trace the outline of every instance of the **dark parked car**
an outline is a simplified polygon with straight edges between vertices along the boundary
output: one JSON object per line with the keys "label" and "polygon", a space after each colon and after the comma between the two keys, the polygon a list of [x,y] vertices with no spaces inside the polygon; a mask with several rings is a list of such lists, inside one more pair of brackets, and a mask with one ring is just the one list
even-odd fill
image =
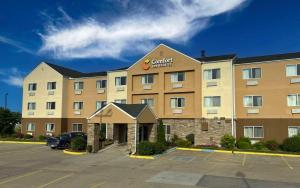
{"label": "dark parked car", "polygon": [[87,137],[85,133],[81,132],[72,132],[70,133],[63,133],[61,136],[57,137],[51,137],[47,138],[47,145],[53,149],[65,149],[69,148],[71,144],[71,140],[75,137],[79,136],[83,137],[87,142]]}

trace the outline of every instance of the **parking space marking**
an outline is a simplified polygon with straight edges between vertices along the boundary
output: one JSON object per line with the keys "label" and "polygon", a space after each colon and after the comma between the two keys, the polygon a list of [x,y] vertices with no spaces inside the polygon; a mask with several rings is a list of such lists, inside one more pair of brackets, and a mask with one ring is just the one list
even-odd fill
{"label": "parking space marking", "polygon": [[64,176],[53,180],[47,183],[37,187],[38,188],[42,188],[47,187],[47,186],[55,183],[59,181],[67,178],[74,175],[74,173],[69,173],[71,174],[68,174]]}
{"label": "parking space marking", "polygon": [[39,170],[35,171],[23,174],[24,175],[17,176],[10,179],[6,180],[0,182],[0,185],[11,182],[15,180],[23,178],[29,176],[36,174],[42,171],[43,170]]}
{"label": "parking space marking", "polygon": [[212,156],[214,153],[215,152],[211,152],[202,159],[204,160],[208,160],[208,158]]}
{"label": "parking space marking", "polygon": [[281,158],[288,167],[292,170],[294,169],[285,158],[281,156]]}
{"label": "parking space marking", "polygon": [[94,185],[89,188],[95,188],[100,187],[100,186],[105,184],[105,182],[101,182],[99,183]]}
{"label": "parking space marking", "polygon": [[246,158],[247,155],[245,153],[244,155],[242,163],[242,166],[245,166]]}

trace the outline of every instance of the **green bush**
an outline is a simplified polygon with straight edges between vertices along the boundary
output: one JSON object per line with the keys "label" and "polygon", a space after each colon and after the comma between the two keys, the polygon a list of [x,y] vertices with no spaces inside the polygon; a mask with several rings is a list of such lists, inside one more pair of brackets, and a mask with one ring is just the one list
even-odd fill
{"label": "green bush", "polygon": [[195,135],[193,134],[189,134],[186,136],[186,140],[188,140],[188,141],[192,143],[190,144],[194,144],[195,143],[194,139],[195,141]]}
{"label": "green bush", "polygon": [[32,139],[33,137],[33,136],[29,134],[25,134],[24,137],[24,139]]}
{"label": "green bush", "polygon": [[80,136],[76,136],[78,137],[74,137],[71,141],[71,149],[74,151],[82,151],[86,149],[86,143],[84,138]]}
{"label": "green bush", "polygon": [[255,148],[257,150],[261,150],[266,149],[266,147],[264,142],[258,142],[252,145],[254,149]]}
{"label": "green bush", "polygon": [[140,143],[139,143],[138,147],[138,151],[137,149],[139,155],[151,155],[160,154],[164,152],[167,148],[165,147],[167,146],[161,143],[157,143],[159,142],[153,143],[148,141],[144,141]]}
{"label": "green bush", "polygon": [[43,141],[47,138],[43,135],[40,135],[38,139],[41,141]]}
{"label": "green bush", "polygon": [[300,136],[298,135],[299,136],[295,136],[288,138],[287,138],[283,141],[282,148],[284,151],[295,152],[300,152]]}
{"label": "green bush", "polygon": [[251,146],[251,142],[250,138],[246,137],[240,137],[238,141],[236,142],[246,142],[250,144]]}
{"label": "green bush", "polygon": [[226,134],[221,138],[221,146],[227,149],[233,149],[235,145],[235,139],[232,135]]}
{"label": "green bush", "polygon": [[250,142],[240,141],[237,143],[237,147],[240,149],[251,149],[251,144],[248,143]]}
{"label": "green bush", "polygon": [[166,144],[165,133],[165,128],[163,124],[162,120],[160,120],[157,128],[157,142],[160,143],[164,144],[164,145]]}
{"label": "green bush", "polygon": [[185,140],[178,138],[179,139],[175,140],[175,145],[179,147],[191,147],[192,143],[190,141],[186,140]]}
{"label": "green bush", "polygon": [[161,143],[155,142],[157,143],[153,143],[154,153],[155,154],[160,154],[164,152],[167,148],[166,145],[165,145]]}
{"label": "green bush", "polygon": [[270,141],[266,141],[265,145],[267,149],[268,148],[270,150],[275,151],[273,150],[278,150],[279,149],[279,145],[277,141],[275,140],[268,140]]}

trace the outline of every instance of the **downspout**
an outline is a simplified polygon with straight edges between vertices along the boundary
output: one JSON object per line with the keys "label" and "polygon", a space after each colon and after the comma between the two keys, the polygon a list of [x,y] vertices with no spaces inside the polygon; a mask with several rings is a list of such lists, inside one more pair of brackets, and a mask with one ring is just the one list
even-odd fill
{"label": "downspout", "polygon": [[135,149],[134,154],[138,153],[137,152],[137,119],[135,122]]}
{"label": "downspout", "polygon": [[234,63],[233,61],[235,60],[232,60],[231,64],[232,70],[231,68],[232,72],[232,93],[233,91],[232,96],[232,120],[231,118],[232,126],[232,137],[233,135],[236,139],[236,135],[235,120],[235,115],[236,111],[235,104],[235,68]]}

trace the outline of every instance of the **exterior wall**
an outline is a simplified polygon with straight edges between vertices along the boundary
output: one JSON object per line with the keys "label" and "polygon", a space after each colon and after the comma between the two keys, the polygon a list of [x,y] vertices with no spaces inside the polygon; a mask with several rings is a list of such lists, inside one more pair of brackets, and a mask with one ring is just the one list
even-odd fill
{"label": "exterior wall", "polygon": [[[165,126],[168,125],[170,126],[171,136],[177,135],[180,138],[185,139],[188,134],[194,134],[195,132],[195,119],[162,119],[163,123]],[[196,138],[196,135],[195,136]]]}
{"label": "exterior wall", "polygon": [[[127,71],[114,71],[112,72],[108,72],[107,77],[108,77],[107,88],[108,92],[107,93],[107,101],[108,103],[113,102],[118,99],[126,99],[127,102],[127,86],[121,86],[125,89],[121,91],[117,89],[117,86],[115,86],[115,77],[126,76],[127,76]],[[128,83],[128,78],[127,80],[127,85]]]}
{"label": "exterior wall", "polygon": [[151,98],[154,100],[154,104],[151,108],[155,114],[157,112],[159,107],[161,104],[158,103],[158,93],[153,93],[155,94],[144,94],[144,95],[142,94],[132,95],[132,103],[135,104],[140,104],[142,100],[142,99],[146,99]]}

